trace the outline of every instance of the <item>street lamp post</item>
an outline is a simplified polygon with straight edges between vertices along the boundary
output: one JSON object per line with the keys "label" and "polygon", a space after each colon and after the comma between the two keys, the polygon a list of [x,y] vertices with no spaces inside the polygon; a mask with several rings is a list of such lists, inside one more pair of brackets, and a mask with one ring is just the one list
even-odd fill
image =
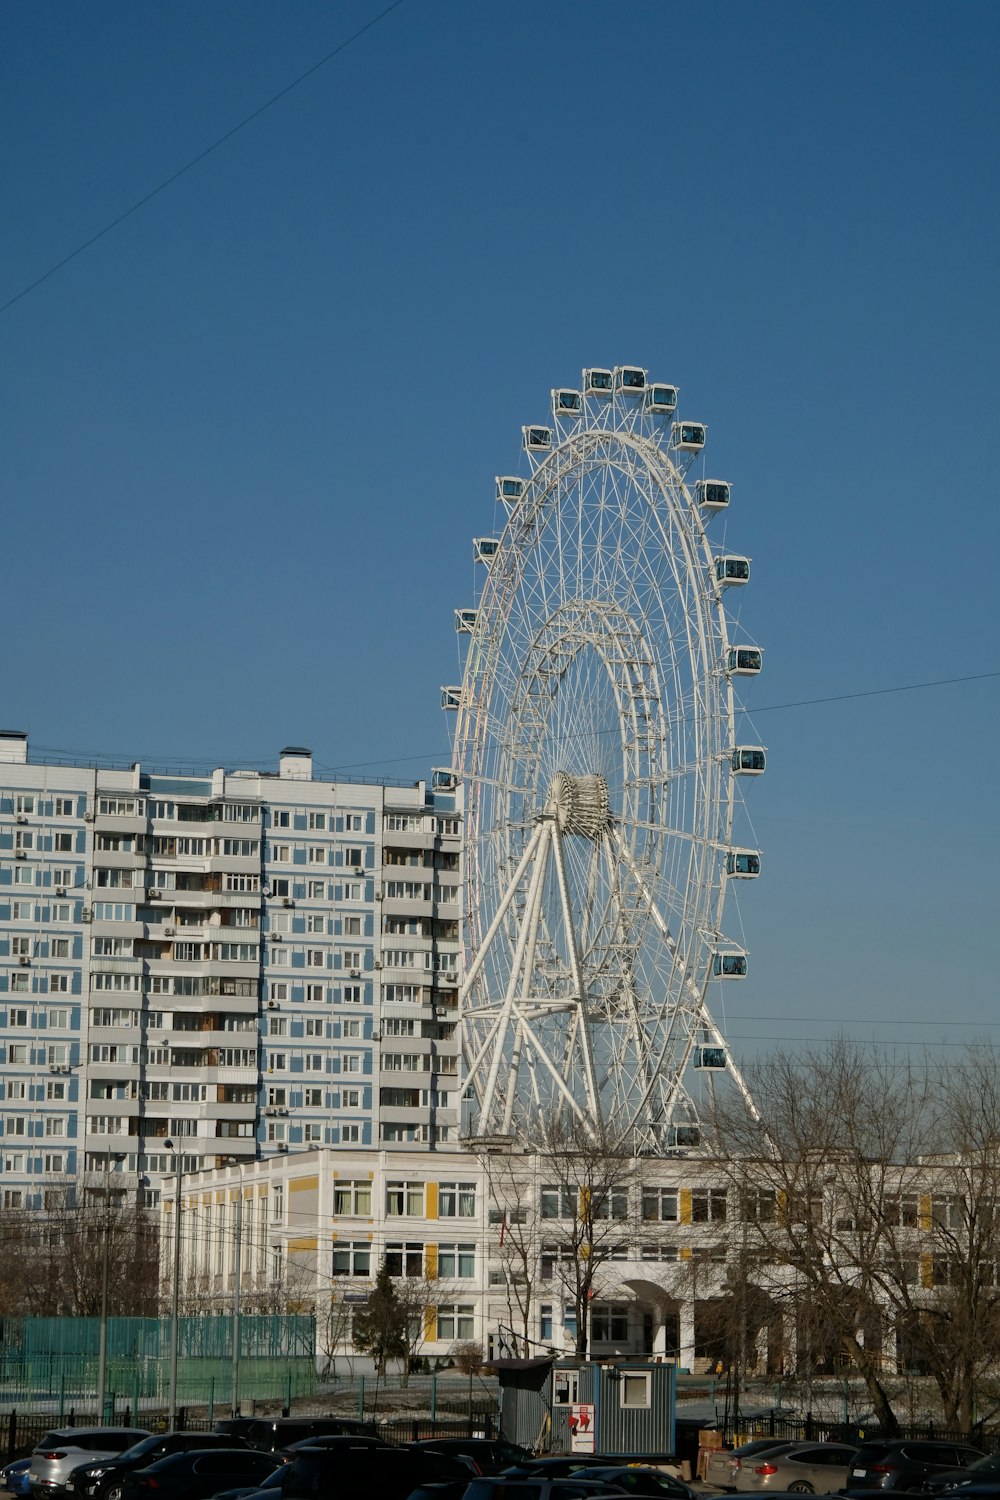
{"label": "street lamp post", "polygon": [[98,1423],[103,1425],[105,1416],[107,1372],[108,1299],[110,1206],[112,1161],[119,1164],[125,1160],[125,1153],[112,1153],[109,1148],[105,1153],[105,1173],[104,1208],[102,1230],[102,1261],[97,1390]]}
{"label": "street lamp post", "polygon": [[235,1217],[233,1282],[232,1293],[232,1390],[231,1414],[234,1419],[239,1416],[239,1401],[238,1394],[240,1351],[240,1310],[242,1255],[243,1195],[243,1172],[242,1163],[231,1157],[228,1164],[236,1167],[239,1177]]}
{"label": "street lamp post", "polygon": [[173,1431],[176,1425],[178,1356],[179,1342],[180,1261],[181,1239],[180,1226],[183,1159],[180,1147],[168,1139],[164,1143],[165,1147],[174,1152],[176,1175],[174,1210],[172,1304],[168,1410],[168,1431]]}

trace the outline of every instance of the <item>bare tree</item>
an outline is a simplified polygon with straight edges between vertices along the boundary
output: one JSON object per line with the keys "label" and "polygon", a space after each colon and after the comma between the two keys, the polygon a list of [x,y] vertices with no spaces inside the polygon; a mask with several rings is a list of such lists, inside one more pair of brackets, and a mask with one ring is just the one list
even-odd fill
{"label": "bare tree", "polygon": [[525,1356],[529,1353],[531,1342],[531,1325],[539,1268],[540,1245],[538,1200],[531,1161],[524,1152],[513,1148],[492,1146],[481,1154],[490,1206],[488,1215],[494,1238],[488,1249],[489,1258],[498,1264],[503,1278],[514,1355],[518,1354],[518,1327]]}
{"label": "bare tree", "polygon": [[[747,1251],[755,1267],[757,1284],[784,1306],[800,1333],[795,1360],[809,1360],[822,1370],[831,1359],[858,1371],[884,1433],[897,1432],[898,1426],[884,1372],[883,1341],[892,1324],[886,1316],[888,1269],[885,1204],[904,1191],[920,1170],[919,1158],[932,1100],[931,1080],[926,1067],[875,1058],[846,1042],[836,1041],[821,1049],[800,1054],[776,1053],[749,1070],[748,1082],[761,1117],[753,1121],[741,1106],[720,1107],[714,1126],[720,1162],[740,1204]],[[813,1348],[803,1348],[801,1338],[812,1336]],[[808,1320],[796,1317],[802,1307],[809,1307]]]}
{"label": "bare tree", "polygon": [[108,1260],[108,1310],[111,1315],[149,1316],[157,1311],[158,1226],[153,1216],[130,1194],[109,1194],[101,1173],[99,1183],[88,1179],[62,1185],[59,1205],[46,1211],[7,1209],[0,1220],[0,1312],[10,1315],[98,1316],[101,1309],[104,1262]]}

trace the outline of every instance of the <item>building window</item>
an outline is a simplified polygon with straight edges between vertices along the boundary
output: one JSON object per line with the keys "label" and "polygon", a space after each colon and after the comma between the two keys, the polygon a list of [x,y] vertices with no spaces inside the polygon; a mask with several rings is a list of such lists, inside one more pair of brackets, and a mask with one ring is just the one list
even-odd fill
{"label": "building window", "polygon": [[643,1220],[649,1222],[676,1222],[678,1218],[678,1194],[675,1188],[643,1188],[641,1198],[641,1215]]}
{"label": "building window", "polygon": [[385,1262],[388,1274],[394,1277],[419,1277],[423,1275],[423,1244],[415,1242],[391,1242],[386,1244]]}
{"label": "building window", "polygon": [[723,1188],[692,1189],[691,1200],[692,1223],[725,1222],[727,1209],[727,1190]]}
{"label": "building window", "polygon": [[441,1244],[438,1248],[438,1275],[442,1278],[472,1279],[475,1275],[475,1244],[466,1244]]}
{"label": "building window", "polygon": [[551,1342],[553,1337],[553,1308],[551,1304],[541,1304],[539,1310],[539,1337],[542,1342]]}
{"label": "building window", "polygon": [[386,1213],[391,1216],[410,1216],[423,1217],[425,1209],[424,1203],[425,1187],[423,1182],[390,1181],[386,1187]]}
{"label": "building window", "polygon": [[346,1124],[341,1126],[340,1134],[341,1143],[345,1144],[350,1143],[359,1143],[361,1138],[360,1131],[360,1126],[356,1124]]}
{"label": "building window", "polygon": [[619,1400],[621,1408],[649,1408],[651,1404],[650,1393],[650,1376],[649,1372],[639,1373],[622,1372],[619,1393]]}
{"label": "building window", "polygon": [[334,1214],[340,1216],[371,1217],[371,1183],[368,1179],[355,1181],[337,1181],[334,1186]]}
{"label": "building window", "polygon": [[332,1255],[332,1276],[370,1277],[371,1273],[372,1252],[370,1242],[361,1241],[357,1242],[334,1243]]}
{"label": "building window", "polygon": [[571,1187],[562,1185],[542,1186],[540,1193],[540,1215],[542,1219],[574,1219],[576,1212],[576,1193]]}
{"label": "building window", "polygon": [[594,1220],[625,1220],[628,1216],[628,1193],[626,1187],[618,1186],[604,1189],[595,1187],[592,1191],[593,1215]]}
{"label": "building window", "polygon": [[439,1185],[439,1217],[474,1217],[476,1210],[476,1195],[475,1182],[444,1182]]}
{"label": "building window", "polygon": [[594,1342],[625,1342],[628,1338],[628,1309],[626,1305],[615,1305],[593,1304],[591,1318],[591,1337]]}
{"label": "building window", "polygon": [[439,1341],[473,1340],[475,1332],[475,1324],[474,1309],[471,1305],[461,1304],[446,1304],[438,1307],[437,1322],[437,1336]]}

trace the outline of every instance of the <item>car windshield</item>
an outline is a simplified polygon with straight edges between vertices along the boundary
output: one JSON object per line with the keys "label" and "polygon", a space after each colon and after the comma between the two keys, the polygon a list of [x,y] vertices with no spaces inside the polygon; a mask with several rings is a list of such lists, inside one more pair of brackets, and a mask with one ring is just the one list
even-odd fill
{"label": "car windshield", "polygon": [[144,1456],[148,1453],[155,1450],[162,1442],[162,1438],[154,1435],[144,1438],[125,1450],[120,1456],[121,1460]]}

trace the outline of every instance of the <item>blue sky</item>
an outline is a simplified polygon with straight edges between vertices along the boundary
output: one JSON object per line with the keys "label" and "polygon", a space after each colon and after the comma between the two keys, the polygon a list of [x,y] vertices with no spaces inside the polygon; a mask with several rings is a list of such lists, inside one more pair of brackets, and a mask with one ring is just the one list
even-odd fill
{"label": "blue sky", "polygon": [[[942,1044],[996,1034],[998,679],[805,708],[774,705],[998,669],[995,621],[998,199],[997,8],[985,3],[676,5],[405,0],[390,16],[0,318],[8,664],[0,718],[46,748],[164,761],[270,764],[283,743],[309,743],[324,767],[414,778],[449,756],[437,688],[458,673],[451,609],[473,598],[470,538],[494,528],[492,475],[517,469],[519,424],[545,418],[550,386],[576,383],[582,365],[636,362],[682,387],[682,412],[710,424],[709,468],[735,483],[728,539],[754,559],[743,624],[766,649],[766,671],[749,695],[770,767],[750,798],[766,873],[741,899],[753,976],[725,998],[736,1044],[832,1034]],[[0,303],[21,290],[320,59],[382,8],[376,3],[15,4],[5,7],[0,83],[4,200]]]}

